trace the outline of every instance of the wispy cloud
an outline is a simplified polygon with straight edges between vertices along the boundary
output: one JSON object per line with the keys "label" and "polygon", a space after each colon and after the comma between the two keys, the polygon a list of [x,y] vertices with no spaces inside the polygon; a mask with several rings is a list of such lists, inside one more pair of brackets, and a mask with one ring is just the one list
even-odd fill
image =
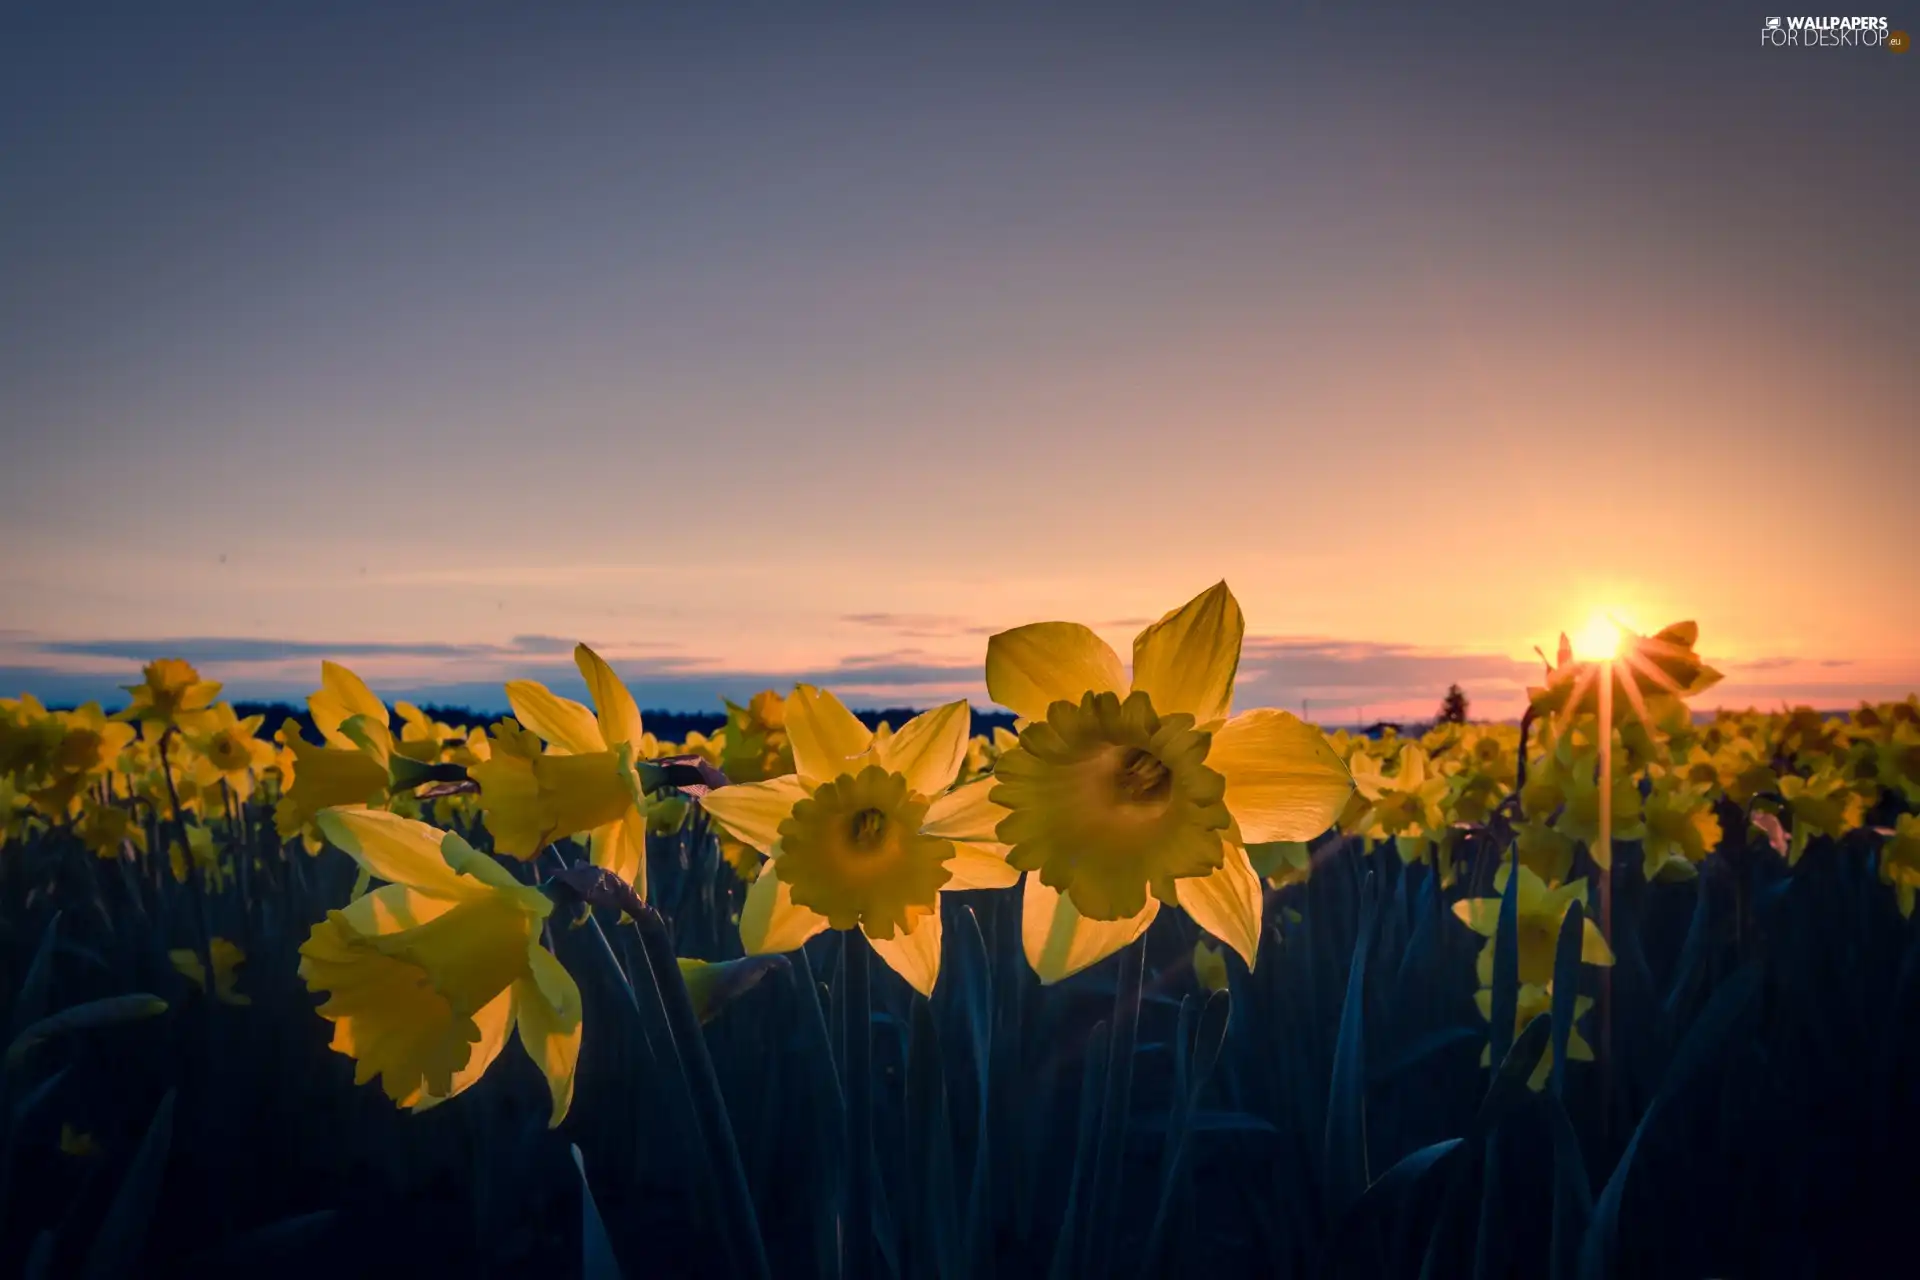
{"label": "wispy cloud", "polygon": [[946,638],[958,635],[975,635],[990,634],[1001,628],[975,623],[971,620],[952,615],[911,613],[874,612],[842,615],[841,622],[887,631],[908,638]]}
{"label": "wispy cloud", "polygon": [[254,637],[169,637],[142,639],[60,640],[38,642],[31,647],[44,654],[105,658],[144,662],[161,655],[181,658],[196,664],[279,662],[311,658],[349,659],[374,658],[469,659],[509,660],[571,653],[573,642],[543,635],[521,635],[504,644],[455,644],[408,642],[326,642]]}

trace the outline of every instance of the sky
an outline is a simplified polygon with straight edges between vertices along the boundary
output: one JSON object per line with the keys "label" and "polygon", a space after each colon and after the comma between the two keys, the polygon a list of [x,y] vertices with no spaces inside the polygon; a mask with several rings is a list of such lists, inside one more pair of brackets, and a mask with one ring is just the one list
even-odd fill
{"label": "sky", "polygon": [[1516,715],[1542,648],[1606,610],[1643,631],[1693,617],[1727,705],[1845,705],[1920,689],[1918,224],[1920,55],[1762,47],[1758,9],[1614,5],[1606,17],[1466,6],[1278,11],[1248,4],[1028,6],[537,6],[466,12],[346,1],[311,5],[8,6],[0,36],[0,692],[115,702],[147,657],[187,656],[239,698],[305,694],[330,656],[388,695],[495,708],[512,676],[570,687],[576,639],[613,660],[645,707],[693,710],[806,678],[870,706],[985,698],[981,661],[991,632],[1042,619],[1088,622],[1125,655],[1137,629],[1224,577],[1248,619],[1237,705],[1283,705],[1327,722],[1427,713],[1456,680],[1485,715]]}

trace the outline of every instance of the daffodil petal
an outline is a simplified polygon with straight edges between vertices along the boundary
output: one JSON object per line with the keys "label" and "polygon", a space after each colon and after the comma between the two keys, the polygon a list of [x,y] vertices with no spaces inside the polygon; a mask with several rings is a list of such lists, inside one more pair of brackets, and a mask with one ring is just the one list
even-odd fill
{"label": "daffodil petal", "polygon": [[1068,898],[1043,883],[1037,875],[1026,875],[1023,889],[1022,916],[1023,947],[1029,964],[1045,985],[1060,981],[1123,949],[1142,935],[1159,911],[1159,899],[1149,896],[1143,909],[1132,918],[1102,922],[1083,917]]}
{"label": "daffodil petal", "polygon": [[701,807],[731,835],[762,852],[768,852],[778,840],[778,830],[797,802],[808,796],[808,789],[796,775],[786,775],[761,782],[737,784],[713,790],[700,799]]}
{"label": "daffodil petal", "polygon": [[1205,763],[1226,778],[1225,802],[1246,842],[1306,841],[1330,828],[1354,787],[1347,768],[1321,732],[1285,711],[1261,708],[1231,718],[1215,734]]}
{"label": "daffodil petal", "polygon": [[1123,698],[1128,692],[1123,665],[1114,650],[1083,624],[1045,621],[994,634],[989,640],[985,669],[988,692],[993,701],[1027,720],[1042,720],[1052,702],[1065,700],[1077,703],[1086,692],[1112,692]]}
{"label": "daffodil petal", "polygon": [[431,897],[405,885],[389,884],[362,894],[337,911],[355,932],[368,937],[396,932],[425,923],[453,909],[458,904],[452,899]]}
{"label": "daffodil petal", "polygon": [[741,913],[740,932],[744,949],[750,954],[769,954],[794,950],[827,927],[827,919],[808,908],[792,902],[791,889],[777,878],[777,864],[770,862],[762,867],[760,874],[749,888]]}
{"label": "daffodil petal", "polygon": [[931,997],[939,973],[943,932],[940,914],[937,909],[919,920],[910,932],[897,931],[892,939],[867,938],[877,955],[924,997]]}
{"label": "daffodil petal", "polygon": [[996,843],[995,831],[999,823],[1008,816],[1009,810],[987,798],[999,779],[989,776],[961,786],[934,799],[922,824],[922,833],[956,841]]}
{"label": "daffodil petal", "polygon": [[800,683],[785,702],[786,729],[793,751],[797,775],[809,781],[827,781],[849,771],[855,759],[870,750],[874,736],[832,693]]}
{"label": "daffodil petal", "polygon": [[1605,938],[1595,921],[1589,918],[1583,921],[1583,931],[1581,957],[1582,962],[1599,966],[1611,966],[1614,962],[1614,956]]}
{"label": "daffodil petal", "polygon": [[384,704],[355,673],[340,664],[322,660],[322,690],[308,697],[308,706],[316,727],[325,740],[338,747],[353,747],[352,741],[340,733],[340,726],[351,717],[361,715],[383,726],[388,725],[389,715]]}
{"label": "daffodil petal", "polygon": [[927,796],[936,795],[952,784],[959,774],[965,759],[971,724],[969,704],[963,699],[924,712],[912,718],[885,742],[873,744],[883,766],[906,777],[910,789]]}
{"label": "daffodil petal", "polygon": [[523,1047],[548,1079],[552,1104],[550,1127],[557,1126],[565,1117],[571,1104],[582,1033],[582,1002],[577,984],[561,963],[543,948],[537,946],[528,950],[531,976],[515,982],[511,989],[514,1015]]}
{"label": "daffodil petal", "polygon": [[951,878],[941,887],[943,891],[955,891],[1008,888],[1019,882],[1021,872],[1006,861],[1009,845],[989,842],[952,841],[956,852],[945,864]]}
{"label": "daffodil petal", "polygon": [[609,750],[593,712],[582,704],[556,695],[540,683],[531,681],[509,681],[503,686],[518,721],[564,754],[588,754]]}
{"label": "daffodil petal", "polygon": [[422,1093],[412,1104],[411,1110],[425,1111],[459,1094],[479,1081],[503,1049],[514,1022],[514,994],[510,987],[475,1014],[473,1020],[479,1031],[479,1039],[472,1045],[467,1065],[453,1073],[451,1087],[445,1095]]}
{"label": "daffodil petal", "polygon": [[1207,932],[1233,948],[1251,969],[1255,962],[1260,934],[1263,899],[1260,882],[1243,848],[1228,843],[1222,867],[1205,876],[1184,878],[1174,881],[1179,906]]}
{"label": "daffodil petal", "polygon": [[383,810],[363,809],[324,809],[315,820],[328,841],[349,854],[372,875],[395,884],[405,885],[432,896],[461,901],[485,895],[489,890],[469,877],[461,877],[440,853],[445,833],[437,828]]}
{"label": "daffodil petal", "polygon": [[1228,717],[1245,624],[1238,604],[1223,580],[1141,632],[1135,641],[1132,688],[1147,691],[1158,713],[1189,712],[1202,727]]}
{"label": "daffodil petal", "polygon": [[644,902],[647,888],[646,819],[638,810],[631,810],[627,815],[593,830],[589,837],[590,860],[592,865],[611,872],[627,882]]}
{"label": "daffodil petal", "polygon": [[1457,900],[1452,907],[1453,913],[1473,931],[1485,937],[1493,937],[1497,930],[1497,924],[1501,903],[1500,898],[1483,898]]}
{"label": "daffodil petal", "polygon": [[578,644],[575,651],[575,661],[585,680],[597,712],[597,726],[605,745],[610,748],[624,742],[638,748],[643,736],[642,718],[631,693],[603,659],[584,644]]}

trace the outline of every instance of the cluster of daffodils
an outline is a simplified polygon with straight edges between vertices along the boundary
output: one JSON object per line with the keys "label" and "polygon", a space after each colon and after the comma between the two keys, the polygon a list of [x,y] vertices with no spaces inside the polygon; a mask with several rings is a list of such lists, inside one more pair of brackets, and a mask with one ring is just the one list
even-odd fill
{"label": "cluster of daffodils", "polygon": [[[1244,625],[1238,602],[1221,582],[1137,635],[1129,664],[1085,625],[1044,621],[991,636],[983,671],[990,696],[1017,716],[1015,727],[975,737],[964,701],[870,730],[831,693],[805,684],[726,705],[725,727],[673,743],[655,738],[613,668],[584,644],[573,655],[590,702],[575,702],[532,680],[505,684],[511,714],[486,727],[452,727],[404,702],[389,707],[348,668],[328,662],[308,703],[317,744],[295,723],[243,718],[185,661],[152,662],[124,711],[49,710],[31,697],[0,701],[0,843],[54,837],[218,895],[262,861],[344,850],[361,871],[351,900],[313,927],[299,967],[357,1072],[407,1108],[431,1107],[473,1084],[514,1034],[551,1083],[554,1123],[567,1113],[582,1025],[579,992],[546,943],[551,903],[540,882],[563,842],[647,899],[648,841],[688,829],[712,838],[747,889],[737,925],[749,956],[791,951],[828,928],[855,935],[920,993],[940,979],[942,892],[1018,892],[1026,960],[1045,983],[1061,980],[1134,943],[1164,909],[1182,912],[1207,935],[1194,952],[1200,982],[1225,986],[1229,953],[1254,966],[1268,894],[1308,879],[1323,835],[1428,867],[1453,886],[1470,840],[1491,833],[1518,855],[1518,886],[1521,1025],[1550,1007],[1559,924],[1613,851],[1632,849],[1648,881],[1688,880],[1716,852],[1773,848],[1790,864],[1847,836],[1911,914],[1920,872],[1920,700],[1864,707],[1850,716],[1744,712],[1697,723],[1685,701],[1718,678],[1697,656],[1691,623],[1636,639],[1611,663],[1576,663],[1564,641],[1521,725],[1441,724],[1419,735],[1324,733],[1283,711],[1232,709]],[[171,957],[185,979],[223,1004],[246,1004],[239,947],[220,937]],[[1454,902],[1460,920],[1489,939],[1481,958],[1482,1010],[1489,1013],[1498,897]],[[726,967],[682,962],[698,1008]],[[1606,938],[1588,921],[1582,959],[1611,964]],[[708,782],[683,792],[674,769],[693,765]],[[1569,1055],[1591,1055],[1576,1032]]]}

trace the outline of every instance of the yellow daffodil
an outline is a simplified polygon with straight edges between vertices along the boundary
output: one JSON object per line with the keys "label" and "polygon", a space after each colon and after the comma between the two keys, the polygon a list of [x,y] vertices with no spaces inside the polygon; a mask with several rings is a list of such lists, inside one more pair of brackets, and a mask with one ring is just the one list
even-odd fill
{"label": "yellow daffodil", "polygon": [[50,815],[68,815],[80,793],[115,766],[121,753],[135,735],[130,724],[110,721],[96,704],[88,704],[72,712],[52,712],[48,718],[58,735],[48,738],[52,748],[43,761],[42,782],[32,793],[33,802]]}
{"label": "yellow daffodil", "polygon": [[989,642],[985,676],[991,697],[1023,719],[1018,745],[996,761],[992,799],[1010,811],[997,830],[1013,866],[1030,872],[1023,891],[1027,956],[1044,981],[1055,981],[1123,948],[1145,930],[1163,903],[1178,906],[1253,964],[1263,899],[1245,844],[1305,840],[1329,828],[1353,788],[1348,770],[1319,731],[1283,711],[1261,709],[1228,718],[1244,626],[1240,607],[1223,582],[1148,627],[1135,640],[1131,681],[1113,650],[1087,627],[1065,622],[1038,623],[997,634]]}
{"label": "yellow daffodil", "polygon": [[301,833],[324,810],[350,805],[379,805],[386,799],[389,777],[385,763],[357,745],[316,747],[302,739],[297,722],[287,719],[278,736],[292,752],[293,779],[275,808],[276,829],[284,840]]}
{"label": "yellow daffodil", "polygon": [[594,709],[554,694],[543,685],[529,681],[511,681],[504,686],[519,723],[549,744],[543,753],[527,734],[509,729],[495,738],[489,759],[469,770],[481,789],[481,802],[497,851],[522,859],[534,858],[550,841],[586,834],[593,864],[621,876],[644,898],[646,894],[646,808],[634,769],[643,736],[641,716],[630,693],[600,656],[583,644],[576,646],[575,659],[593,699]]}
{"label": "yellow daffodil", "polygon": [[1916,890],[1920,888],[1920,814],[1903,814],[1898,817],[1896,825],[1881,847],[1879,858],[1879,874],[1882,881],[1894,888],[1902,915],[1911,917],[1915,904]]}
{"label": "yellow daffodil", "polygon": [[1195,945],[1192,962],[1196,978],[1203,990],[1214,993],[1228,988],[1228,975],[1224,949],[1201,939]]}
{"label": "yellow daffodil", "polygon": [[[1538,876],[1523,864],[1520,869],[1517,906],[1517,933],[1520,982],[1550,988],[1559,931],[1570,904],[1585,897],[1587,886],[1583,878],[1550,890]],[[1491,985],[1497,929],[1502,897],[1461,900],[1452,904],[1455,916],[1486,939],[1480,954],[1477,970],[1482,986]],[[1613,964],[1613,955],[1593,918],[1583,919],[1581,958],[1584,963],[1605,966]],[[1495,877],[1496,894],[1504,894],[1512,869],[1504,863]]]}
{"label": "yellow daffodil", "polygon": [[541,891],[521,884],[493,859],[474,850],[456,835],[379,810],[324,811],[318,820],[329,841],[352,856],[368,875],[386,882],[316,924],[301,951],[300,973],[311,990],[329,994],[319,1013],[334,1023],[333,1049],[356,1060],[356,1084],[379,1077],[389,1098],[419,1110],[453,1097],[479,1080],[517,1027],[522,1045],[548,1078],[552,1124],[558,1125],[570,1107],[582,1025],[580,992],[570,974],[539,942],[552,903]]}
{"label": "yellow daffodil", "polygon": [[[1514,1032],[1516,1037],[1536,1018],[1551,1013],[1552,994],[1549,988],[1531,984],[1524,984],[1519,988]],[[1569,1029],[1567,1057],[1571,1061],[1593,1061],[1595,1056],[1591,1046],[1581,1035],[1576,1022],[1593,1008],[1593,997],[1582,995],[1576,997],[1573,1010],[1575,1025]],[[1529,1087],[1536,1092],[1543,1089],[1550,1076],[1554,1056],[1550,1040],[1529,1080]],[[1483,988],[1476,992],[1475,1001],[1483,1019],[1492,1020],[1492,990]],[[1491,1065],[1491,1044],[1482,1050],[1481,1066]]]}
{"label": "yellow daffodil", "polygon": [[1723,833],[1707,789],[1686,782],[1673,774],[1655,778],[1644,808],[1644,876],[1649,880],[1692,879],[1696,868],[1720,843]]}
{"label": "yellow daffodil", "polygon": [[1601,673],[1610,671],[1614,687],[1612,702],[1613,722],[1616,726],[1631,717],[1644,722],[1660,709],[1649,704],[1696,695],[1721,680],[1721,673],[1703,663],[1694,650],[1698,637],[1698,625],[1690,621],[1671,625],[1653,636],[1623,635],[1619,656],[1607,662],[1575,661],[1568,637],[1562,634],[1557,662],[1547,670],[1545,686],[1528,689],[1532,710],[1563,723],[1575,716],[1598,714]]}
{"label": "yellow daffodil", "polygon": [[[213,968],[213,987],[215,998],[222,1003],[239,1006],[250,1005],[252,999],[236,990],[238,966],[246,960],[243,950],[230,940],[217,936],[210,940],[209,951]],[[175,968],[201,991],[207,991],[206,965],[193,949],[176,949],[169,952],[169,957]]]}
{"label": "yellow daffodil", "polygon": [[1356,790],[1368,799],[1368,807],[1355,826],[1369,840],[1393,839],[1401,860],[1410,864],[1423,860],[1430,843],[1444,835],[1448,824],[1442,805],[1451,790],[1447,778],[1431,770],[1428,755],[1416,742],[1403,743],[1393,775],[1383,773],[1371,756],[1359,757],[1350,764]]}
{"label": "yellow daffodil", "polygon": [[728,723],[725,727],[719,766],[734,783],[761,781],[794,772],[793,751],[786,732],[784,700],[774,691],[766,690],[754,695],[744,708],[727,700]]}
{"label": "yellow daffodil", "polygon": [[98,1154],[99,1148],[91,1134],[76,1129],[72,1124],[63,1122],[60,1133],[59,1146],[62,1153],[70,1157],[85,1158]]}
{"label": "yellow daffodil", "polygon": [[939,894],[944,890],[1010,887],[1019,880],[993,830],[1005,814],[988,797],[990,779],[951,790],[964,759],[970,713],[963,700],[918,715],[882,742],[830,693],[798,684],[784,706],[796,773],[715,790],[701,800],[714,821],[739,840],[769,855],[749,889],[739,927],[750,955],[793,950],[824,928],[859,929],[886,963],[923,994],[931,994],[939,973],[941,941]]}
{"label": "yellow daffodil", "polygon": [[84,845],[99,857],[110,860],[122,856],[123,852],[144,854],[148,848],[146,831],[126,809],[116,806],[94,805],[88,807],[75,825],[74,831]]}
{"label": "yellow daffodil", "polygon": [[1791,814],[1791,840],[1787,856],[1790,865],[1796,865],[1813,836],[1838,837],[1859,827],[1864,819],[1865,803],[1838,772],[1828,767],[1808,778],[1791,775],[1781,778],[1777,787]]}
{"label": "yellow daffodil", "polygon": [[202,710],[210,705],[222,687],[220,683],[202,680],[191,663],[178,659],[159,659],[143,667],[143,683],[124,687],[132,696],[128,706],[114,716],[117,721],[138,720],[147,724],[171,727],[182,713]]}
{"label": "yellow daffodil", "polygon": [[239,719],[230,704],[221,703],[209,709],[182,717],[182,732],[188,745],[198,758],[195,780],[204,784],[224,780],[239,799],[244,800],[251,794],[253,772],[266,768],[273,761],[273,746],[256,736],[265,716],[259,715]]}

